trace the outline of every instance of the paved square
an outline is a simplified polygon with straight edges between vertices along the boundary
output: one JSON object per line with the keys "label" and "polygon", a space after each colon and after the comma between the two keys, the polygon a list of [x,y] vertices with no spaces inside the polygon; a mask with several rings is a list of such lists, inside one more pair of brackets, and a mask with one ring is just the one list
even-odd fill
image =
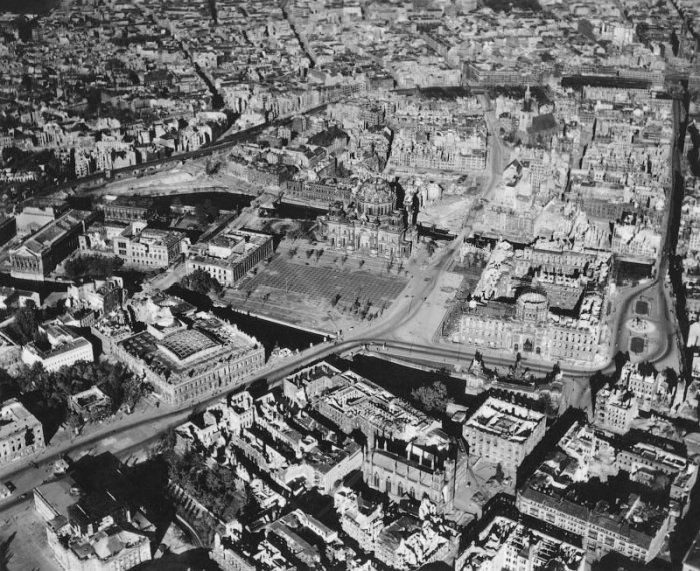
{"label": "paved square", "polygon": [[352,303],[358,298],[363,302],[369,301],[376,307],[386,302],[387,306],[397,298],[408,281],[400,276],[382,276],[359,270],[341,270],[330,267],[306,265],[286,260],[281,256],[277,256],[267,267],[261,267],[257,275],[243,280],[237,288],[241,291],[254,293],[257,288],[264,287],[301,295],[331,303],[335,301],[340,304]]}

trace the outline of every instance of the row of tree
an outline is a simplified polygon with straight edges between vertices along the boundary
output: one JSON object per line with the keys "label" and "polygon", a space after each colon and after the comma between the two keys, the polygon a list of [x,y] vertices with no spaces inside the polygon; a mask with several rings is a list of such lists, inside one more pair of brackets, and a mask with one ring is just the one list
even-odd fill
{"label": "row of tree", "polygon": [[131,411],[148,392],[149,387],[122,364],[104,361],[96,362],[87,362],[81,361],[53,372],[46,371],[41,363],[22,367],[14,377],[0,368],[0,400],[19,397],[42,422],[45,426],[45,431],[50,433],[66,421],[72,420],[69,413],[68,400],[70,396],[96,386],[112,399],[112,414],[123,408]]}
{"label": "row of tree", "polygon": [[104,256],[96,254],[88,254],[73,257],[66,261],[64,266],[66,275],[72,280],[95,279],[102,279],[112,276],[123,264],[123,260],[116,256]]}

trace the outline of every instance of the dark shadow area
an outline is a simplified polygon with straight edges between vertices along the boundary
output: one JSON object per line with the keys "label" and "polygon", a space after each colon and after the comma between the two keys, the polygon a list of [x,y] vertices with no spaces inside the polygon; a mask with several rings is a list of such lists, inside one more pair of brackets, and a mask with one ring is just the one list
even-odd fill
{"label": "dark shadow area", "polygon": [[167,290],[167,293],[177,296],[194,305],[201,310],[211,310],[216,316],[236,325],[244,332],[255,337],[265,349],[267,359],[275,346],[284,347],[294,350],[308,348],[311,343],[316,344],[323,341],[323,336],[291,327],[271,322],[252,316],[237,312],[228,307],[213,306],[212,300],[208,296],[185,289],[176,284]]}
{"label": "dark shadow area", "polygon": [[17,532],[11,533],[8,537],[0,542],[0,571],[5,571],[9,570],[9,564],[13,557],[13,554],[10,548],[16,536]]}
{"label": "dark shadow area", "polygon": [[141,564],[132,568],[135,571],[220,571],[219,566],[209,558],[209,550],[202,548],[197,548],[179,554],[167,553],[159,559]]}
{"label": "dark shadow area", "polygon": [[175,518],[175,510],[166,493],[168,478],[166,463],[157,458],[131,466],[127,466],[111,453],[106,452],[96,456],[85,455],[77,461],[71,464],[68,474],[87,495],[108,493],[119,501],[133,509],[141,509],[149,520],[155,527],[155,533],[150,539],[153,552],[160,545],[165,534]]}

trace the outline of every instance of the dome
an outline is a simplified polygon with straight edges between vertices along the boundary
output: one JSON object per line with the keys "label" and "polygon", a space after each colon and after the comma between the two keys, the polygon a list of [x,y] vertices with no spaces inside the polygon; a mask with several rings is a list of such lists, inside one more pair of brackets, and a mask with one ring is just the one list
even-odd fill
{"label": "dome", "polygon": [[389,184],[386,180],[379,178],[374,178],[364,182],[359,189],[357,197],[359,202],[363,203],[376,204],[391,203],[393,200],[393,192]]}
{"label": "dome", "polygon": [[547,295],[535,290],[530,290],[519,296],[516,302],[516,315],[519,319],[523,320],[540,322],[546,320],[548,316],[548,302]]}

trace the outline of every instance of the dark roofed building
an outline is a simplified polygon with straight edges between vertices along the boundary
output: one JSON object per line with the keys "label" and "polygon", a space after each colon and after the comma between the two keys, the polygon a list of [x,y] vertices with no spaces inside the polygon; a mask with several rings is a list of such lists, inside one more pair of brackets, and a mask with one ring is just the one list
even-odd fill
{"label": "dark roofed building", "polygon": [[329,154],[334,152],[338,152],[344,149],[350,140],[348,134],[337,126],[332,126],[325,130],[315,134],[308,139],[308,144],[314,146],[319,146],[325,148]]}
{"label": "dark roofed building", "polygon": [[86,490],[68,478],[41,485],[34,490],[34,501],[35,509],[45,522],[47,544],[61,568],[72,571],[105,571],[115,569],[127,570],[152,559],[151,541],[156,527],[138,510],[134,510],[108,490]]}
{"label": "dark roofed building", "polygon": [[206,318],[199,314],[190,328],[181,327],[163,332],[151,326],[147,330],[120,341],[115,350],[117,357],[138,374],[143,374],[154,386],[157,394],[168,404],[180,404],[212,392],[235,387],[237,382],[263,365],[265,360],[264,349],[256,339],[245,334],[235,327],[214,317]]}
{"label": "dark roofed building", "polygon": [[78,247],[78,236],[86,231],[86,227],[94,218],[94,212],[76,210],[70,210],[32,235],[27,238],[17,247],[10,250],[12,268],[11,277],[38,281],[42,281],[61,262]]}

